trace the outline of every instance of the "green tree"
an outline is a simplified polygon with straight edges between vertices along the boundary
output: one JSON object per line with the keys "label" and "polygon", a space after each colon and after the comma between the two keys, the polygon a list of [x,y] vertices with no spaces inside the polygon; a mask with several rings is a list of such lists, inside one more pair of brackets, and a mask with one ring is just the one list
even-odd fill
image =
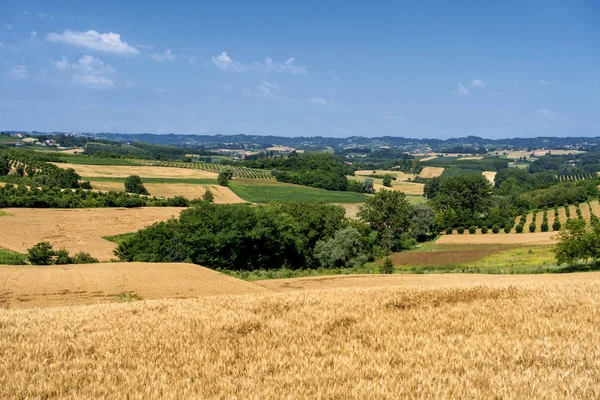
{"label": "green tree", "polygon": [[430,239],[437,234],[438,230],[435,220],[435,211],[429,206],[425,204],[417,204],[412,207],[411,214],[411,219],[413,226],[413,233],[415,238],[419,241],[424,241]]}
{"label": "green tree", "polygon": [[392,176],[387,174],[383,176],[383,186],[388,187],[392,187]]}
{"label": "green tree", "polygon": [[392,261],[390,257],[386,257],[383,263],[380,268],[380,273],[385,274],[393,274],[394,270],[394,266]]}
{"label": "green tree", "polygon": [[55,258],[54,264],[60,265],[71,264],[72,260],[67,250],[63,248],[62,248],[57,251],[56,252],[56,260]]}
{"label": "green tree", "polygon": [[8,156],[4,155],[0,155],[0,176],[8,175],[10,171],[10,162]]}
{"label": "green tree", "polygon": [[232,168],[228,167],[221,170],[218,175],[217,179],[217,183],[222,186],[227,186],[229,185],[229,181],[231,180],[233,176],[233,172],[234,172]]}
{"label": "green tree", "polygon": [[323,240],[317,242],[314,251],[315,257],[322,266],[332,268],[360,267],[364,265],[368,258],[364,253],[363,245],[361,240],[361,236],[357,229],[353,227],[349,227],[344,229],[337,231],[333,237],[325,241]]}
{"label": "green tree", "polygon": [[204,194],[202,198],[202,200],[206,201],[211,203],[214,202],[214,196],[212,192],[212,191],[209,190],[211,189],[207,189]]}
{"label": "green tree", "polygon": [[124,184],[126,192],[144,195],[148,195],[149,194],[147,190],[144,186],[141,179],[138,175],[132,175],[127,177]]}
{"label": "green tree", "polygon": [[456,219],[455,224],[460,225],[479,225],[478,219],[482,216],[488,213],[492,203],[492,187],[489,181],[483,175],[475,174],[468,174],[441,180],[438,192],[432,203],[433,207],[440,212],[447,212],[452,209],[456,214]]}
{"label": "green tree", "polygon": [[51,265],[53,262],[53,258],[56,254],[52,246],[49,242],[40,242],[35,245],[28,250],[28,260],[31,264],[36,265]]}
{"label": "green tree", "polygon": [[410,215],[412,208],[403,192],[383,189],[367,200],[365,206],[359,211],[358,216],[365,222],[370,225],[373,230],[379,232],[382,245],[382,247],[388,251],[396,251],[404,247],[403,243],[410,234],[410,230],[412,226]]}
{"label": "green tree", "polygon": [[565,264],[572,265],[580,261],[586,262],[590,259],[597,260],[600,256],[600,224],[594,224],[589,227],[586,227],[585,221],[580,219],[573,219],[568,221],[564,229],[559,232],[559,242],[555,245],[554,249],[556,261],[560,265]]}

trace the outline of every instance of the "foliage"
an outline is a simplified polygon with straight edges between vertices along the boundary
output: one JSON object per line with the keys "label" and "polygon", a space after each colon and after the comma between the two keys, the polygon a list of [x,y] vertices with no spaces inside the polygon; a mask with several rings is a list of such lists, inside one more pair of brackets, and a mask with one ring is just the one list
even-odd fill
{"label": "foliage", "polygon": [[206,201],[211,203],[214,202],[214,196],[212,192],[212,191],[209,190],[211,189],[207,189],[203,195],[202,198],[202,200]]}
{"label": "foliage", "polygon": [[155,224],[138,232],[120,244],[114,253],[123,261],[172,262],[190,261],[211,268],[222,268],[242,270],[267,269],[285,267],[293,269],[318,267],[314,251],[317,242],[332,239],[336,232],[346,227],[348,223],[344,216],[345,210],[341,207],[319,203],[307,204],[293,202],[273,203],[256,207],[240,204],[223,205],[204,202],[200,202],[193,207],[182,212],[179,218]]}
{"label": "foliage", "polygon": [[383,178],[383,186],[388,187],[392,187],[392,179],[391,175],[385,175]]}
{"label": "foliage", "polygon": [[471,225],[468,229],[469,233],[471,234],[475,234],[476,232],[477,227],[473,225]]}
{"label": "foliage", "polygon": [[392,251],[397,251],[406,247],[406,240],[413,223],[410,218],[411,206],[407,200],[404,193],[397,191],[383,189],[371,197],[367,199],[365,206],[358,212],[358,216],[374,230],[378,232],[383,247]]}
{"label": "foliage", "polygon": [[232,168],[225,168],[219,172],[217,179],[217,183],[221,186],[225,186],[225,187],[229,186],[229,181],[232,179],[234,172]]}
{"label": "foliage", "polygon": [[453,233],[453,229],[452,227],[448,227],[445,229],[445,233],[449,235],[451,235]]}
{"label": "foliage", "polygon": [[362,267],[367,261],[367,257],[364,252],[361,236],[358,230],[353,227],[348,227],[336,232],[333,237],[327,240],[321,240],[316,243],[314,253],[315,259],[319,261],[320,265],[327,268],[349,268]]}
{"label": "foliage", "polygon": [[52,247],[52,245],[48,242],[43,241],[38,243],[29,249],[28,250],[28,260],[31,264],[36,265],[51,265],[53,262],[53,258],[56,254]]}
{"label": "foliage", "polygon": [[569,220],[565,228],[558,233],[559,241],[554,249],[556,261],[560,265],[565,264],[572,265],[580,261],[586,262],[590,260],[596,261],[600,259],[600,223],[594,222],[587,225],[584,220],[577,218],[578,219]]}
{"label": "foliage", "polygon": [[561,227],[561,224],[557,217],[555,219],[552,226],[553,231],[559,231]]}
{"label": "foliage", "polygon": [[149,193],[143,184],[141,178],[137,175],[132,175],[127,177],[124,183],[125,191],[129,193],[139,194],[144,195],[148,195]]}
{"label": "foliage", "polygon": [[457,229],[457,233],[462,235],[463,233],[464,235],[465,228],[461,226],[460,225]]}
{"label": "foliage", "polygon": [[522,224],[520,224],[515,227],[516,234],[517,233],[523,233],[524,227],[524,225]]}
{"label": "foliage", "polygon": [[380,272],[383,274],[393,274],[394,270],[394,266],[392,261],[390,257],[386,257],[382,265],[381,264]]}
{"label": "foliage", "polygon": [[77,253],[71,259],[73,264],[84,264],[97,263],[100,261],[88,253],[81,251]]}
{"label": "foliage", "polygon": [[21,253],[6,249],[0,247],[0,264],[5,265],[22,265],[26,263],[27,257],[26,255]]}
{"label": "foliage", "polygon": [[57,251],[56,251],[55,255],[56,257],[54,261],[54,264],[59,265],[71,264],[72,260],[67,250],[63,248],[62,248]]}
{"label": "foliage", "polygon": [[536,224],[535,222],[531,222],[529,226],[529,230],[531,233],[535,232],[536,228]]}
{"label": "foliage", "polygon": [[362,181],[349,180],[348,184],[347,191],[362,193],[375,194],[374,182],[372,178],[367,177]]}
{"label": "foliage", "polygon": [[7,175],[10,171],[10,164],[9,159],[7,155],[3,154],[4,155],[0,155],[0,176]]}
{"label": "foliage", "polygon": [[496,225],[493,225],[492,229],[492,233],[494,234],[498,234],[500,230],[500,229],[499,225],[495,224]]}
{"label": "foliage", "polygon": [[481,228],[481,233],[483,234],[487,234],[489,229],[487,225],[483,225]]}
{"label": "foliage", "polygon": [[412,208],[410,216],[412,224],[414,237],[419,241],[429,240],[438,233],[438,229],[435,220],[435,211],[429,206],[425,204],[415,204]]}

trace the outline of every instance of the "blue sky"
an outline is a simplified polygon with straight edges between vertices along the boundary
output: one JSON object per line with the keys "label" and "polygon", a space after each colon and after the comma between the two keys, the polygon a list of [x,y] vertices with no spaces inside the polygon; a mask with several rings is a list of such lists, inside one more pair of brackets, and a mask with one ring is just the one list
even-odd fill
{"label": "blue sky", "polygon": [[600,136],[600,1],[392,1],[167,1],[126,2],[122,1],[5,1],[0,2],[0,128],[48,131],[255,134],[293,136],[382,136],[445,138],[470,135],[494,138],[521,136]]}

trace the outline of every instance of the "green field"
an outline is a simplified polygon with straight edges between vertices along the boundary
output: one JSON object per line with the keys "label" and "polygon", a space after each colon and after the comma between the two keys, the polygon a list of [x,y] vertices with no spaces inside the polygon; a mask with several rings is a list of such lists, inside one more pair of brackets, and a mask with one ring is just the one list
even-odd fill
{"label": "green field", "polygon": [[0,264],[5,265],[22,265],[26,263],[27,256],[24,254],[16,252],[0,247]]}
{"label": "green field", "polygon": [[8,213],[2,210],[0,210],[0,217],[4,216],[9,215]]}
{"label": "green field", "polygon": [[[217,184],[217,179],[201,178],[142,178],[142,183],[152,183],[175,184],[196,184],[205,185],[203,184],[212,185]],[[86,180],[100,182],[113,182],[124,183],[127,178],[113,177],[83,177],[82,180]]]}
{"label": "green field", "polygon": [[481,170],[477,170],[465,169],[455,167],[451,167],[445,169],[442,174],[441,177],[447,178],[449,177],[453,177],[471,174],[481,174],[482,172]]}
{"label": "green field", "polygon": [[114,158],[103,158],[93,157],[81,155],[73,156],[75,155],[61,155],[61,159],[65,162],[70,164],[93,165],[105,165],[128,166],[133,166],[142,165],[132,161],[124,159]]}
{"label": "green field", "polygon": [[359,193],[351,192],[329,191],[327,190],[288,184],[256,180],[256,182],[249,183],[232,180],[229,184],[230,189],[241,198],[246,201],[256,203],[266,203],[274,201],[284,201],[291,200],[301,202],[349,203],[364,203],[369,196]]}
{"label": "green field", "polygon": [[130,232],[132,233],[117,234],[119,235],[109,236],[103,236],[103,240],[104,239],[117,244],[118,245],[119,245],[125,240],[135,235],[137,233],[135,232]]}

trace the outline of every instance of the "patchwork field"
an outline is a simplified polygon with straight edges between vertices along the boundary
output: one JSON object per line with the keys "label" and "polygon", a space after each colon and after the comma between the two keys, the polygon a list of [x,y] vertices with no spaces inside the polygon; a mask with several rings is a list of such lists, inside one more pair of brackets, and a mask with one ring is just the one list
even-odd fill
{"label": "patchwork field", "polygon": [[78,164],[52,163],[60,168],[73,168],[79,175],[90,178],[99,177],[114,177],[125,178],[131,175],[137,175],[143,178],[201,178],[216,179],[218,174],[214,172],[197,169],[191,169],[170,167],[152,166],[133,166],[111,165],[88,165]]}
{"label": "patchwork field", "polygon": [[[422,195],[424,191],[424,184],[420,183],[407,182],[399,179],[392,181],[392,187],[387,187],[383,185],[383,179],[373,178],[374,190],[379,191],[383,189],[392,190],[396,190],[401,191],[409,195]],[[362,182],[367,176],[356,175],[358,176],[348,176],[348,179]]]}
{"label": "patchwork field", "polygon": [[505,233],[493,234],[490,232],[487,234],[470,234],[467,232],[461,235],[457,234],[449,235],[443,235],[435,242],[441,244],[485,244],[489,245],[494,244],[503,244],[507,245],[511,244],[516,245],[541,245],[556,244],[556,239],[555,241],[556,232],[540,232],[516,234],[517,233],[503,234]]}
{"label": "patchwork field", "polygon": [[88,252],[98,259],[107,261],[115,257],[112,252],[116,245],[101,237],[116,235],[136,231],[144,227],[179,215],[183,208],[173,207],[148,207],[135,209],[117,208],[71,209],[4,209],[8,215],[1,217],[0,230],[0,246],[19,252],[24,252],[38,242],[45,241],[52,243],[55,249],[63,247],[73,253],[81,251]]}
{"label": "patchwork field", "polygon": [[22,308],[68,306],[116,302],[126,295],[144,299],[187,298],[209,295],[262,293],[268,291],[259,286],[193,264],[173,263],[106,263],[102,264],[67,265],[41,267],[37,266],[0,266],[0,308]]}
{"label": "patchwork field", "polygon": [[405,181],[409,179],[413,180],[416,176],[415,174],[403,173],[405,172],[390,170],[359,170],[355,172],[356,176],[384,175],[390,175],[396,177],[396,181]]}
{"label": "patchwork field", "polygon": [[[208,188],[213,194],[215,203],[222,204],[241,203],[245,201],[239,197],[228,188],[218,185],[175,183],[143,183],[150,195],[154,196],[170,198],[176,196],[182,196],[190,200],[201,198]],[[94,189],[106,191],[111,190],[124,191],[124,184],[119,182],[90,181]]]}
{"label": "patchwork field", "polygon": [[600,329],[600,312],[600,273],[551,276],[492,276],[478,275],[345,277],[329,279],[301,279],[271,283],[276,290],[301,292],[223,296],[207,296],[185,300],[153,300],[130,303],[22,310],[0,310],[0,397],[55,398],[409,398],[600,398]]}
{"label": "patchwork field", "polygon": [[439,177],[444,172],[444,168],[442,167],[424,167],[420,174],[419,175],[420,177],[425,179]]}

